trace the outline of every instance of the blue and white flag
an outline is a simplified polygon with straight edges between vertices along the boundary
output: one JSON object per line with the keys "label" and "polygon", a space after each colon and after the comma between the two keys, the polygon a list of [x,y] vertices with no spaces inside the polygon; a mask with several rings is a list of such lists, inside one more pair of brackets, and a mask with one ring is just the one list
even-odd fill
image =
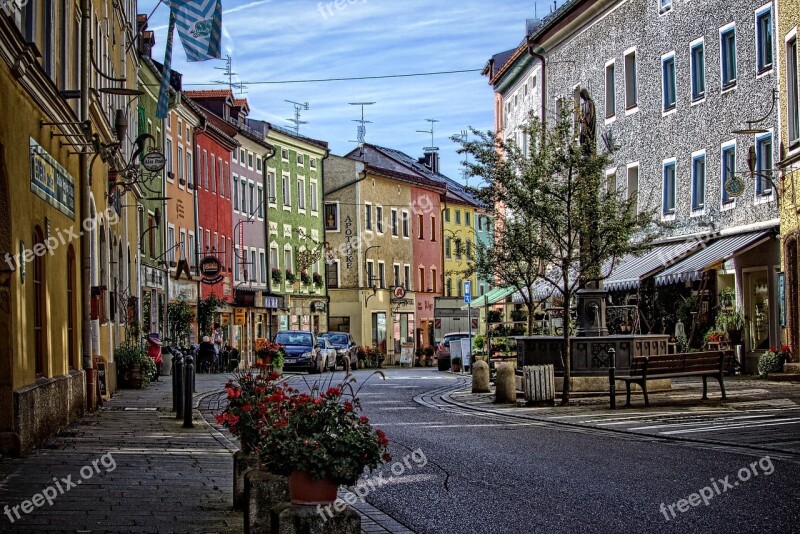
{"label": "blue and white flag", "polygon": [[164,67],[161,78],[159,97],[157,107],[156,116],[161,119],[165,119],[168,117],[169,95],[171,76],[171,68],[173,41],[173,35],[176,22],[174,12],[170,12],[167,41],[165,54]]}
{"label": "blue and white flag", "polygon": [[221,58],[222,10],[221,0],[169,0],[171,13],[175,15],[178,32],[189,62],[202,61]]}

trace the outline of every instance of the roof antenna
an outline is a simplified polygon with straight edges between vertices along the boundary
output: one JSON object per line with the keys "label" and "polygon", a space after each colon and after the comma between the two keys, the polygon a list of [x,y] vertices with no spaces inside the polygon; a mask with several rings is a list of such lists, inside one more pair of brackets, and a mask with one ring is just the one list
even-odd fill
{"label": "roof antenna", "polygon": [[441,121],[434,119],[424,119],[430,123],[430,130],[417,130],[416,133],[423,133],[430,134],[431,138],[431,145],[428,147],[424,147],[423,151],[427,153],[430,152],[438,152],[439,148],[434,145],[434,124]]}
{"label": "roof antenna", "polygon": [[245,93],[246,86],[242,83],[233,82],[233,77],[238,75],[232,71],[232,57],[229,55],[226,56],[226,67],[213,67],[217,70],[224,70],[223,75],[227,77],[229,81],[217,80],[212,83],[224,84],[228,86],[230,91],[233,93],[236,88],[239,93]]}
{"label": "roof antenna", "polygon": [[373,122],[365,120],[365,115],[364,110],[365,106],[374,105],[376,102],[350,102],[349,105],[361,107],[361,119],[356,119],[352,120],[360,124],[357,128],[357,141],[351,141],[349,142],[357,143],[361,145],[365,144],[366,130],[366,125]]}
{"label": "roof antenna", "polygon": [[301,103],[289,100],[284,100],[287,102],[293,104],[295,109],[294,118],[287,119],[287,121],[295,125],[294,128],[296,134],[299,135],[300,125],[304,124],[308,124],[308,121],[303,121],[300,119],[301,111],[305,110],[309,110],[309,102]]}

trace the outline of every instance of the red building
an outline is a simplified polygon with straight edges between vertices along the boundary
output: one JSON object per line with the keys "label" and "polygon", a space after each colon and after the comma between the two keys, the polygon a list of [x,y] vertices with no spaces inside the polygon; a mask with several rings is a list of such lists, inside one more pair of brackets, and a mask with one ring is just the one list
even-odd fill
{"label": "red building", "polygon": [[[213,295],[229,302],[233,302],[233,262],[231,181],[230,176],[230,153],[240,145],[234,138],[237,132],[235,127],[204,108],[205,98],[217,99],[219,93],[230,95],[231,105],[233,101],[230,91],[190,91],[185,93],[187,100],[196,110],[201,117],[201,125],[196,129],[195,140],[195,159],[197,198],[197,243],[200,260],[208,256],[216,256],[222,265],[221,280],[216,283],[201,283],[201,299]],[[201,336],[208,333],[202,332]]]}

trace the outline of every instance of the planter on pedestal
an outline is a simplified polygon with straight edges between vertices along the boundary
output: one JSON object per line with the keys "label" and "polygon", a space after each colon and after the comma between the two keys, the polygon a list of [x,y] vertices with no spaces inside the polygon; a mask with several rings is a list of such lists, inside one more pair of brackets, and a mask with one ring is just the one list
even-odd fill
{"label": "planter on pedestal", "polygon": [[258,455],[254,453],[249,453],[242,450],[234,452],[233,459],[233,468],[234,472],[233,481],[233,507],[237,510],[243,510],[245,507],[245,477],[248,472],[259,467],[260,460]]}
{"label": "planter on pedestal", "polygon": [[329,479],[315,480],[308,472],[296,470],[289,475],[289,491],[290,501],[294,504],[312,505],[321,504],[328,504],[332,503],[336,500],[338,491],[338,484]]}
{"label": "planter on pedestal", "polygon": [[261,467],[251,470],[245,474],[244,517],[244,533],[249,534],[263,534],[273,532],[271,525],[271,510],[276,506],[282,503],[287,503],[289,499],[289,485],[287,477],[270,473]]}

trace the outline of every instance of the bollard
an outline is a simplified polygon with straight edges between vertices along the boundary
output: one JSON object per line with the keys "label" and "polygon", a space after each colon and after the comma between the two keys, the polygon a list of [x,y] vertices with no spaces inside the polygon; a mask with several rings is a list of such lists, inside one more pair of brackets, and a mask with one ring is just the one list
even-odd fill
{"label": "bollard", "polygon": [[185,359],[184,369],[185,379],[183,415],[184,419],[183,428],[193,428],[193,423],[192,419],[193,409],[192,403],[193,399],[192,383],[194,371],[194,361],[191,355],[187,355]]}
{"label": "bollard", "polygon": [[497,368],[495,382],[496,388],[495,402],[501,404],[516,404],[516,383],[514,369],[508,363],[501,363]]}
{"label": "bollard", "polygon": [[608,349],[609,363],[610,361],[609,372],[610,403],[610,407],[612,410],[616,409],[616,353],[615,349],[612,347]]}
{"label": "bollard", "polygon": [[490,393],[490,376],[489,367],[487,363],[482,361],[478,361],[473,365],[472,374],[472,393]]}
{"label": "bollard", "polygon": [[[192,391],[194,394],[197,390],[196,389],[196,369],[194,365],[192,367],[191,383],[192,385]],[[197,353],[194,353],[193,360],[197,355]]]}
{"label": "bollard", "polygon": [[174,386],[173,394],[176,402],[176,419],[183,419],[183,385],[184,373],[183,368],[184,358],[179,352],[174,365],[175,388]]}

